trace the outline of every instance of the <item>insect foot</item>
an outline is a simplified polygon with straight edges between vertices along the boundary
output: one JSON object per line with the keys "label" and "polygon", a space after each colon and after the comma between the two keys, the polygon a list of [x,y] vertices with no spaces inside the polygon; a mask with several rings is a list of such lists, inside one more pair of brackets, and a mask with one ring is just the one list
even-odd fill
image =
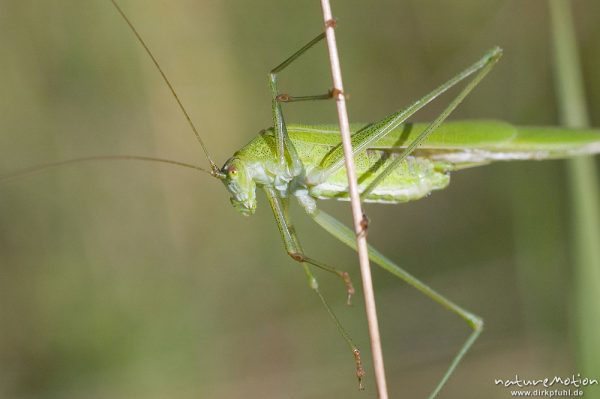
{"label": "insect foot", "polygon": [[350,277],[348,273],[327,265],[321,262],[306,256],[302,253],[298,252],[294,252],[290,250],[288,254],[291,258],[298,262],[307,263],[317,267],[328,272],[332,273],[341,278],[345,286],[347,295],[347,305],[351,306],[351,297],[355,294],[355,290]]}
{"label": "insect foot", "polygon": [[365,213],[363,213],[362,218],[360,222],[360,227],[361,229],[359,233],[358,234],[359,237],[366,237],[368,230],[368,226],[369,228],[370,221],[368,217]]}
{"label": "insect foot", "polygon": [[295,252],[288,252],[289,256],[296,261],[300,262],[304,262],[306,261],[306,257],[303,254]]}
{"label": "insect foot", "polygon": [[347,305],[350,306],[353,304],[351,302],[352,296],[356,293],[349,275],[347,272],[342,272],[341,276],[346,286],[347,294]]}
{"label": "insect foot", "polygon": [[360,351],[357,347],[353,348],[353,354],[355,359],[356,369],[356,375],[358,380],[359,386],[359,390],[364,390],[363,379],[365,375],[365,371],[363,367],[362,362]]}
{"label": "insect foot", "polygon": [[290,95],[286,94],[280,94],[276,96],[276,100],[280,102],[289,102],[291,99]]}
{"label": "insect foot", "polygon": [[349,99],[349,95],[346,95],[343,91],[335,87],[329,90],[329,96],[332,98],[336,99],[336,100],[340,98],[340,96],[344,98],[345,99]]}
{"label": "insect foot", "polygon": [[336,28],[337,24],[337,20],[335,19],[330,19],[325,22],[325,28]]}

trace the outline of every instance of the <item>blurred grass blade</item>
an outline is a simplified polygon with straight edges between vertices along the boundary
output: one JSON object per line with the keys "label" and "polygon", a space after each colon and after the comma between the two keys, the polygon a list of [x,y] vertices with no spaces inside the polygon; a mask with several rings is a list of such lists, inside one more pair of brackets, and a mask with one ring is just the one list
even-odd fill
{"label": "blurred grass blade", "polygon": [[[597,173],[594,160],[588,157],[569,160],[568,169],[571,196],[572,222],[575,279],[574,277],[574,298],[576,308],[574,314],[575,337],[580,371],[596,378],[600,373],[600,345],[598,341],[598,331],[600,331],[600,249],[600,204]],[[555,62],[555,85],[557,89],[562,123],[570,127],[584,127],[589,125],[578,53],[570,6],[568,0],[550,0]],[[596,398],[600,397],[599,390],[593,390],[588,393]]]}

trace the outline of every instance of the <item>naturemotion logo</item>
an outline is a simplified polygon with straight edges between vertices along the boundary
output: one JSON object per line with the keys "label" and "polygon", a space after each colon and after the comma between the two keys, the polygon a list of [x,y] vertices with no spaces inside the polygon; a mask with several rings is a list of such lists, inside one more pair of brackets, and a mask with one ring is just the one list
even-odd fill
{"label": "naturemotion logo", "polygon": [[598,385],[599,383],[597,378],[589,378],[578,373],[567,376],[560,376],[537,378],[528,378],[522,377],[517,374],[513,377],[505,379],[495,378],[494,383],[495,385],[514,389],[510,391],[510,396],[550,397],[579,397],[583,396],[583,392],[580,388]]}

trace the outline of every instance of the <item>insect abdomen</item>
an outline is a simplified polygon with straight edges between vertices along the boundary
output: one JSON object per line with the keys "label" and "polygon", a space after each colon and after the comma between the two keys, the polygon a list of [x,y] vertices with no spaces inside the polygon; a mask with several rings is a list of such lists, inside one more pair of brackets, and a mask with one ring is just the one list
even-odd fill
{"label": "insect abdomen", "polygon": [[[447,168],[442,164],[437,164],[425,158],[408,157],[364,199],[365,202],[394,203],[406,202],[427,196],[431,191],[445,188],[449,183],[449,176],[446,172]],[[397,155],[368,150],[366,154],[356,157],[356,170],[361,193],[369,184],[391,161]],[[329,199],[348,200],[346,169],[342,169],[333,175],[324,182],[310,188],[310,194],[316,198]]]}

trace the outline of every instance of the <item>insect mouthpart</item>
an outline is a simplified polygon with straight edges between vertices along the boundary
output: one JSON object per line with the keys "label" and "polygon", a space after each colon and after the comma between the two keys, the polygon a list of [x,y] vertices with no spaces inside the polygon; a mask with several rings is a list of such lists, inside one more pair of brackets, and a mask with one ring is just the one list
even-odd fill
{"label": "insect mouthpart", "polygon": [[234,208],[243,215],[246,216],[250,216],[254,214],[256,210],[256,201],[240,201],[235,198],[236,197],[232,197],[231,196],[230,201]]}
{"label": "insect mouthpart", "polygon": [[256,185],[244,162],[240,159],[234,157],[227,161],[221,171],[222,171],[225,177],[222,181],[231,195],[230,202],[238,212],[245,216],[249,216],[255,213],[257,205],[256,198]]}

